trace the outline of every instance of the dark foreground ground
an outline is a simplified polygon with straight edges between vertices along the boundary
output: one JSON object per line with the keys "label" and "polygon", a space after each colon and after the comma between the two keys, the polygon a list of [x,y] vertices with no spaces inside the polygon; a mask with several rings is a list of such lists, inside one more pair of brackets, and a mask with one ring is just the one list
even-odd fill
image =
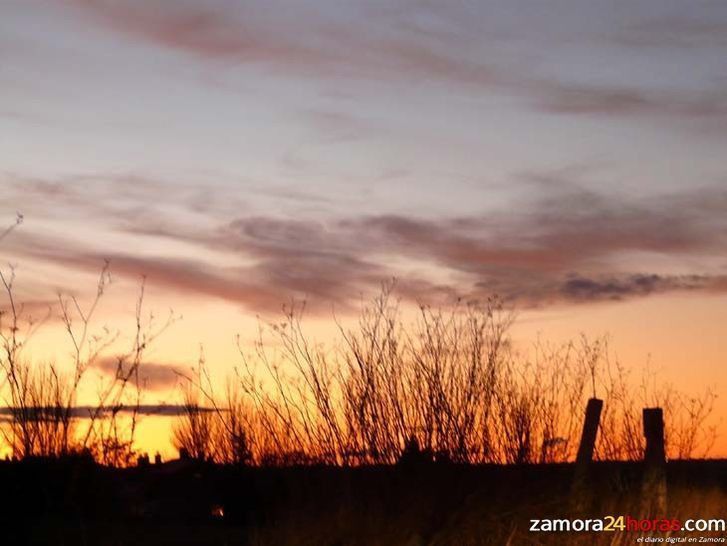
{"label": "dark foreground ground", "polygon": [[[574,507],[572,488],[573,465],[523,466],[463,466],[443,464],[345,469],[314,467],[240,469],[177,461],[146,468],[112,470],[82,459],[63,461],[32,460],[15,463],[0,463],[1,518],[0,545],[47,544],[56,546],[147,545],[332,545],[566,545],[635,544],[652,536],[664,541],[692,537],[727,538],[727,533],[572,533],[534,533],[529,530],[531,519],[620,515],[643,516],[640,463],[598,463],[593,466],[585,500]],[[672,518],[727,518],[727,461],[674,462],[668,463],[668,512],[657,516]]]}

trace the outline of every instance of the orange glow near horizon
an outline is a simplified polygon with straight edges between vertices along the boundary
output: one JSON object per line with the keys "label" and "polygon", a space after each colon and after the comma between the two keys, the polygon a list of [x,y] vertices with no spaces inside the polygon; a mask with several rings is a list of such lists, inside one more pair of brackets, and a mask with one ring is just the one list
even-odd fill
{"label": "orange glow near horizon", "polygon": [[[52,314],[23,351],[34,364],[67,366],[71,345],[58,319],[58,294],[75,295],[83,305],[93,300],[99,270],[109,262],[112,280],[92,321],[92,334],[120,335],[89,372],[78,402],[94,403],[95,381],[113,372],[113,356],[127,352],[134,343],[135,304],[141,278],[146,278],[144,321],[153,310],[157,327],[172,313],[180,318],[145,351],[147,404],[177,403],[181,395],[175,370],[190,371],[203,351],[214,380],[221,384],[239,362],[236,335],[246,348],[256,339],[259,321],[279,320],[282,303],[305,300],[307,335],[330,346],[337,338],[337,322],[353,321],[359,306],[394,278],[406,322],[418,304],[441,305],[499,297],[519,313],[511,338],[525,355],[538,339],[558,344],[584,336],[609,339],[611,354],[638,378],[647,364],[657,379],[686,393],[722,392],[727,384],[727,171],[724,158],[727,145],[725,3],[712,2],[687,10],[677,2],[574,2],[565,9],[497,0],[482,2],[362,2],[321,0],[308,4],[201,0],[9,1],[0,20],[0,272],[16,273],[14,293],[36,319]],[[167,418],[146,418],[139,433],[139,450],[171,455]],[[720,433],[712,455],[727,457],[727,400],[717,397],[713,416]],[[10,302],[0,286],[0,311]]]}
{"label": "orange glow near horizon", "polygon": [[[658,383],[673,385],[684,393],[698,395],[710,388],[718,393],[727,380],[727,371],[723,365],[725,348],[721,325],[727,323],[727,297],[699,298],[687,294],[594,305],[564,306],[540,310],[519,310],[510,334],[518,350],[528,354],[536,340],[559,345],[576,339],[582,334],[592,338],[607,335],[610,347],[610,357],[624,364],[636,380],[646,365],[656,374]],[[144,359],[146,363],[165,366],[183,373],[191,372],[203,348],[206,363],[219,388],[241,361],[235,340],[238,333],[244,346],[251,350],[260,323],[276,319],[272,314],[264,318],[252,316],[243,309],[222,301],[188,299],[156,293],[150,285],[147,289],[146,312],[159,309],[171,298],[178,302],[174,312],[182,317],[151,346]],[[95,320],[96,326],[118,325],[121,332],[118,343],[108,351],[109,356],[124,351],[132,332],[133,307],[128,303],[135,289],[133,282],[109,290],[108,300]],[[177,455],[172,443],[172,428],[175,418],[166,416],[140,416],[135,446],[140,452],[161,453],[165,460]],[[67,336],[58,323],[45,324],[31,341],[27,354],[35,362],[62,361],[69,348]],[[173,404],[181,402],[181,379],[171,374],[157,385],[145,389],[142,400],[143,404]],[[337,325],[324,315],[304,317],[304,330],[312,339],[333,345],[332,340],[338,339]],[[718,397],[711,422],[718,425],[719,435],[710,457],[727,457],[727,441],[721,423],[727,415],[727,401]],[[109,379],[101,369],[91,368],[77,403],[93,404],[95,400],[95,377]],[[405,325],[415,319],[411,306],[402,307],[402,320]],[[354,314],[337,317],[344,324],[353,324]]]}

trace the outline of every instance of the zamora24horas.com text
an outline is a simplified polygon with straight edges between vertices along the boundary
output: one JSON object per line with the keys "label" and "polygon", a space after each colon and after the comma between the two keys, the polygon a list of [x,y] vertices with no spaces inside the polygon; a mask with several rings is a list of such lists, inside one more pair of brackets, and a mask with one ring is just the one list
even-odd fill
{"label": "zamora24horas.com text", "polygon": [[553,519],[530,519],[530,532],[623,532],[646,533],[673,533],[677,532],[692,533],[696,532],[715,533],[726,533],[721,537],[681,537],[673,536],[661,537],[655,536],[643,537],[644,542],[674,543],[685,542],[700,543],[727,543],[727,519],[687,519],[683,520],[676,518],[637,518],[627,515],[608,515],[600,518],[584,519],[561,518]]}

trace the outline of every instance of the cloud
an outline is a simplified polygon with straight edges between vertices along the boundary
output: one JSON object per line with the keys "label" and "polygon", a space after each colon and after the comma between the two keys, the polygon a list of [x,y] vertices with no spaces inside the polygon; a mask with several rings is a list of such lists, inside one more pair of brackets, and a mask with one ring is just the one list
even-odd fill
{"label": "cloud", "polygon": [[[407,7],[405,3],[395,3],[386,9],[345,5],[329,10],[303,9],[296,4],[274,3],[266,8],[245,3],[231,3],[218,0],[206,3],[129,0],[117,2],[111,0],[69,0],[87,14],[121,32],[167,48],[213,61],[243,63],[301,77],[341,77],[399,82],[412,80],[474,87],[520,99],[547,113],[571,115],[612,116],[695,121],[710,128],[724,128],[727,123],[727,89],[716,78],[690,90],[662,86],[654,89],[634,84],[589,84],[546,73],[532,60],[542,55],[543,48],[580,47],[597,58],[610,54],[604,46],[625,45],[631,48],[652,44],[691,47],[727,48],[720,34],[727,22],[718,12],[713,20],[675,15],[644,17],[633,14],[612,28],[594,28],[592,34],[609,36],[606,44],[587,39],[569,29],[562,29],[560,43],[553,43],[546,29],[539,33],[527,15],[519,26],[505,16],[501,29],[493,9],[460,5]],[[333,113],[312,122],[329,134],[344,138],[356,137],[366,129]],[[513,43],[523,46],[529,54],[514,55]],[[598,17],[586,9],[581,17]]]}
{"label": "cloud", "polygon": [[[189,410],[184,405],[170,404],[143,404],[137,407],[133,405],[126,405],[118,408],[120,413],[131,413],[136,411],[138,415],[145,416],[164,416],[173,417],[185,415]],[[28,412],[30,419],[50,419],[54,414],[56,408],[50,407],[29,407],[24,410]],[[96,414],[97,408],[93,406],[78,405],[73,407],[70,413],[72,417],[79,419],[88,419]],[[0,407],[0,422],[11,422],[12,417],[16,410],[11,407]],[[205,412],[217,411],[216,409],[204,407],[195,408],[196,411]],[[103,415],[110,413],[110,407],[100,414]]]}
{"label": "cloud", "polygon": [[383,74],[408,78],[447,80],[480,85],[495,82],[492,69],[482,64],[453,55],[421,40],[421,32],[390,32],[386,24],[369,27],[361,24],[361,18],[371,19],[377,15],[371,10],[362,9],[358,17],[337,16],[340,11],[309,10],[295,4],[261,6],[215,1],[205,3],[145,1],[71,0],[77,7],[115,29],[159,45],[208,59],[258,64],[304,75],[346,76],[375,78]]}
{"label": "cloud", "polygon": [[670,254],[715,252],[727,246],[726,221],[721,215],[727,208],[727,190],[706,190],[652,199],[645,202],[609,197],[581,189],[549,189],[546,194],[516,212],[479,217],[436,220],[426,220],[397,216],[379,216],[344,222],[344,226],[361,233],[367,242],[420,257],[429,257],[448,267],[465,272],[483,273],[496,268],[503,269],[563,272],[592,263],[619,252],[640,251]]}
{"label": "cloud", "polygon": [[562,285],[561,292],[566,299],[575,301],[582,300],[587,301],[602,300],[620,300],[633,297],[650,295],[656,293],[676,291],[703,290],[707,288],[716,286],[727,277],[712,277],[697,275],[668,276],[653,274],[633,274],[620,277],[587,278],[578,276],[567,279]]}
{"label": "cloud", "polygon": [[625,116],[660,119],[674,119],[699,121],[709,126],[724,127],[727,122],[727,86],[704,90],[648,90],[635,87],[600,85],[587,85],[551,80],[532,80],[524,84],[530,89],[532,102],[540,109],[547,112],[559,114],[613,116]]}
{"label": "cloud", "polygon": [[[140,384],[146,389],[153,391],[167,390],[172,388],[177,385],[179,378],[178,366],[163,364],[152,362],[142,362],[138,368]],[[118,358],[109,357],[99,360],[94,366],[103,373],[113,378],[127,376],[130,369],[130,363]]]}
{"label": "cloud", "polygon": [[[328,269],[329,260],[351,259],[349,268],[336,269],[349,278],[366,263],[372,270],[357,277],[357,285],[365,285],[387,273],[395,277],[397,268],[386,268],[387,256],[429,264],[458,276],[464,281],[449,291],[445,284],[426,277],[411,280],[425,281],[411,297],[423,296],[439,283],[441,293],[482,296],[484,291],[499,292],[510,299],[531,303],[558,300],[581,302],[608,299],[622,299],[679,290],[718,290],[723,277],[688,273],[681,275],[618,271],[614,265],[623,254],[645,253],[673,257],[711,257],[727,250],[727,191],[717,188],[698,190],[640,201],[607,196],[568,185],[551,186],[537,199],[511,213],[494,213],[486,217],[426,219],[397,215],[344,218],[326,225],[256,218],[235,221],[216,235],[212,244],[264,258],[272,273],[282,256],[301,257],[307,275],[314,277],[317,269]],[[346,294],[345,286],[336,292]]]}
{"label": "cloud", "polygon": [[361,292],[391,276],[387,268],[345,250],[343,239],[336,246],[322,224],[280,221],[255,217],[236,221],[204,237],[175,230],[172,234],[156,226],[148,230],[135,230],[136,235],[143,231],[156,237],[164,235],[200,245],[212,250],[256,260],[246,265],[224,266],[196,257],[165,257],[150,255],[136,255],[111,249],[87,248],[78,243],[50,236],[20,232],[7,248],[20,258],[29,258],[67,268],[96,273],[106,260],[110,261],[112,275],[133,278],[146,277],[148,284],[181,293],[218,298],[237,303],[257,312],[277,312],[292,299],[310,299],[310,311],[329,310],[332,302],[344,309],[357,299]]}
{"label": "cloud", "polygon": [[506,301],[512,301],[523,307],[543,307],[557,303],[580,304],[607,302],[616,302],[662,294],[684,292],[727,293],[727,275],[693,274],[676,275],[648,273],[593,272],[589,275],[583,274],[567,274],[545,275],[533,272],[518,272],[511,276],[493,276],[489,280],[477,283],[478,293],[496,293]]}
{"label": "cloud", "polygon": [[[307,299],[310,311],[328,313],[333,305],[340,313],[356,308],[361,298],[378,290],[382,282],[397,277],[402,296],[415,301],[451,300],[459,297],[480,298],[496,293],[521,305],[618,300],[679,291],[724,292],[727,286],[722,272],[714,267],[715,257],[727,252],[727,191],[722,187],[703,188],[640,199],[592,191],[548,173],[529,175],[530,197],[503,210],[473,216],[429,218],[406,215],[344,215],[317,219],[264,215],[244,215],[229,221],[205,221],[208,227],[154,215],[132,216],[130,221],[123,211],[110,212],[108,219],[130,243],[122,250],[95,237],[87,242],[23,229],[4,241],[4,247],[15,255],[76,270],[96,272],[105,259],[110,259],[112,274],[132,278],[146,277],[149,285],[187,296],[211,297],[233,302],[257,313],[276,313],[292,299]],[[151,252],[166,240],[175,251],[161,255]],[[673,264],[669,269],[653,267],[654,255]]]}
{"label": "cloud", "polygon": [[42,237],[33,236],[20,238],[14,252],[18,255],[48,262],[54,265],[87,272],[97,272],[106,260],[110,261],[112,274],[129,278],[140,279],[145,276],[150,285],[165,288],[179,293],[218,298],[242,304],[248,308],[260,311],[278,311],[286,300],[285,289],[276,290],[268,286],[249,282],[244,275],[245,271],[232,268],[221,268],[202,260],[189,258],[166,258],[150,256],[142,257],[111,251],[88,250],[60,240]]}

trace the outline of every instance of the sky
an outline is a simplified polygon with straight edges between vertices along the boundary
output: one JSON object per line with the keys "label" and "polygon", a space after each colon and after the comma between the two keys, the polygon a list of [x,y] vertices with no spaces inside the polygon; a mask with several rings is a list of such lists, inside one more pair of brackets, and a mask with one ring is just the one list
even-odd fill
{"label": "sky", "polygon": [[[330,331],[332,310],[345,318],[391,277],[404,304],[434,303],[499,294],[519,311],[514,336],[525,343],[541,336],[561,342],[581,335],[609,335],[618,358],[636,368],[650,362],[663,370],[663,379],[697,392],[727,384],[727,163],[727,4],[720,1],[490,1],[412,2],[168,0],[0,0],[0,225],[10,225],[20,211],[25,222],[0,242],[0,260],[16,265],[17,287],[30,309],[53,305],[58,290],[89,298],[104,260],[109,260],[113,279],[99,320],[133,328],[134,299],[142,274],[147,278],[147,306],[162,318],[170,307],[182,318],[160,339],[149,359],[151,403],[174,400],[175,376],[166,367],[193,365],[203,344],[209,365],[222,374],[235,364],[234,336],[254,337],[257,317],[274,317],[291,298],[307,300],[312,330],[323,337]],[[63,333],[50,321],[36,350],[38,358],[58,358]],[[727,401],[718,400],[718,415],[727,417]],[[727,439],[717,447],[727,456]]]}

